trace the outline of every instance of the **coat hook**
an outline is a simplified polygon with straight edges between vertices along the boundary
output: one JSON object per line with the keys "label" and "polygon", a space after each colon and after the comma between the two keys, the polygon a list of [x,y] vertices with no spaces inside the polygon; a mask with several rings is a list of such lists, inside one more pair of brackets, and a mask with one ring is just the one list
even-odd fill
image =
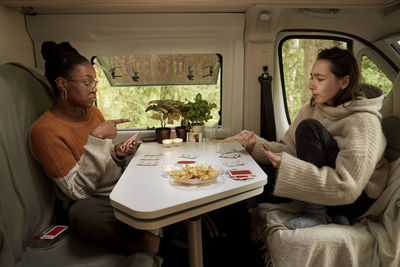
{"label": "coat hook", "polygon": [[138,82],[139,80],[139,72],[138,72],[134,70],[133,69],[134,76],[132,76],[132,80],[135,82]]}
{"label": "coat hook", "polygon": [[213,76],[214,72],[213,71],[213,66],[209,66],[208,69],[209,67],[209,74],[206,75],[201,78],[204,78],[209,76]]}
{"label": "coat hook", "polygon": [[122,68],[120,67],[115,67],[111,68],[111,75],[114,80],[116,77],[122,77],[124,76],[116,75],[116,74],[115,70],[118,68]]}
{"label": "coat hook", "polygon": [[193,71],[190,65],[188,68],[189,75],[188,73],[187,77],[189,80],[193,80],[194,78]]}

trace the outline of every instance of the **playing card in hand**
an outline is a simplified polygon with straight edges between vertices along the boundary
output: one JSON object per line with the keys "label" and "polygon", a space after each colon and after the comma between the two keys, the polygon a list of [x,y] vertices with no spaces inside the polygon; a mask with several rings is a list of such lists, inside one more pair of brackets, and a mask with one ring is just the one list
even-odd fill
{"label": "playing card in hand", "polygon": [[125,152],[129,146],[135,142],[136,142],[137,137],[139,136],[140,132],[138,132],[136,133],[122,144],[120,148],[122,152]]}

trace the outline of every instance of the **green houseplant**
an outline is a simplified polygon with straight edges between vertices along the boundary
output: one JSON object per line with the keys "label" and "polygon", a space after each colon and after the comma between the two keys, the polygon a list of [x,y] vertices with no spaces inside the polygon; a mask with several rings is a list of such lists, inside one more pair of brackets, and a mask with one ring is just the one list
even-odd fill
{"label": "green houseplant", "polygon": [[186,107],[184,108],[185,114],[181,116],[184,117],[190,124],[191,125],[204,125],[204,123],[213,118],[211,114],[212,109],[217,107],[218,106],[214,103],[208,103],[208,101],[202,98],[202,96],[199,92],[195,97],[194,102],[192,102],[188,101],[184,106]]}
{"label": "green houseplant", "polygon": [[[195,97],[194,102],[189,101],[182,106],[181,112],[182,122],[185,123],[188,127],[193,129],[194,126],[204,126],[204,123],[213,118],[211,114],[211,110],[218,107],[215,103],[210,103],[206,100],[202,98],[202,96],[199,92]],[[198,130],[201,132],[203,130]]]}
{"label": "green houseplant", "polygon": [[188,130],[190,127],[189,122],[187,118],[187,114],[189,107],[184,103],[180,101],[177,104],[177,109],[180,115],[181,119],[181,125],[176,127],[175,128],[176,135],[178,138],[182,138],[185,143],[186,141],[186,134]]}
{"label": "green houseplant", "polygon": [[175,120],[179,120],[180,118],[179,106],[183,104],[181,101],[173,100],[150,100],[147,107],[146,112],[150,111],[154,112],[151,117],[152,119],[160,121],[160,127],[155,129],[156,134],[158,142],[161,143],[163,139],[170,139],[171,128],[165,126],[168,124],[173,124]]}

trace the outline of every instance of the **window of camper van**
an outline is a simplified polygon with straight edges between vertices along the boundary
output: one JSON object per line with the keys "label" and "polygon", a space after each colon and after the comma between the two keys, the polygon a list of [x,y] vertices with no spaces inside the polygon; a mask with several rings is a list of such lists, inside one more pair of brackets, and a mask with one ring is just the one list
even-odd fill
{"label": "window of camper van", "polygon": [[302,106],[306,103],[310,101],[311,93],[308,89],[310,80],[310,71],[319,51],[319,50],[329,48],[336,46],[346,49],[350,49],[351,43],[349,40],[340,38],[332,39],[310,36],[289,36],[283,39],[280,45],[281,66],[283,91],[286,99],[287,112],[289,115],[289,122],[294,120]]}
{"label": "window of camper van", "polygon": [[384,73],[368,56],[364,55],[361,58],[361,81],[364,83],[370,84],[375,86],[378,87],[383,90],[385,96],[389,93],[392,87],[392,82]]}
{"label": "window of camper van", "polygon": [[[214,125],[220,123],[221,97],[221,90],[222,56],[218,54],[166,54],[162,55],[133,55],[97,56],[94,60],[94,66],[97,72],[99,82],[97,88],[97,106],[102,112],[106,119],[131,118],[132,122],[119,125],[119,129],[146,129],[160,127],[160,121],[151,118],[153,111],[145,111],[150,100],[179,100],[183,102],[194,102],[195,96],[200,93],[203,99],[218,106],[211,111],[212,118],[206,123]],[[180,119],[166,125],[168,127],[180,126]]]}

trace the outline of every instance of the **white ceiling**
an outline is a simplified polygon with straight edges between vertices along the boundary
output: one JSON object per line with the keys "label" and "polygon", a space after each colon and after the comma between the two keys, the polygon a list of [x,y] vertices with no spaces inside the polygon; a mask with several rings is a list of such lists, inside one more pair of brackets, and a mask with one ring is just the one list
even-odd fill
{"label": "white ceiling", "polygon": [[66,14],[89,13],[136,13],[185,12],[244,12],[254,5],[266,5],[288,7],[311,7],[315,8],[320,7],[331,8],[350,7],[385,7],[400,1],[396,0],[114,0],[116,1],[108,0],[0,0],[0,5],[14,8],[27,7],[32,7],[35,12],[39,14]]}

